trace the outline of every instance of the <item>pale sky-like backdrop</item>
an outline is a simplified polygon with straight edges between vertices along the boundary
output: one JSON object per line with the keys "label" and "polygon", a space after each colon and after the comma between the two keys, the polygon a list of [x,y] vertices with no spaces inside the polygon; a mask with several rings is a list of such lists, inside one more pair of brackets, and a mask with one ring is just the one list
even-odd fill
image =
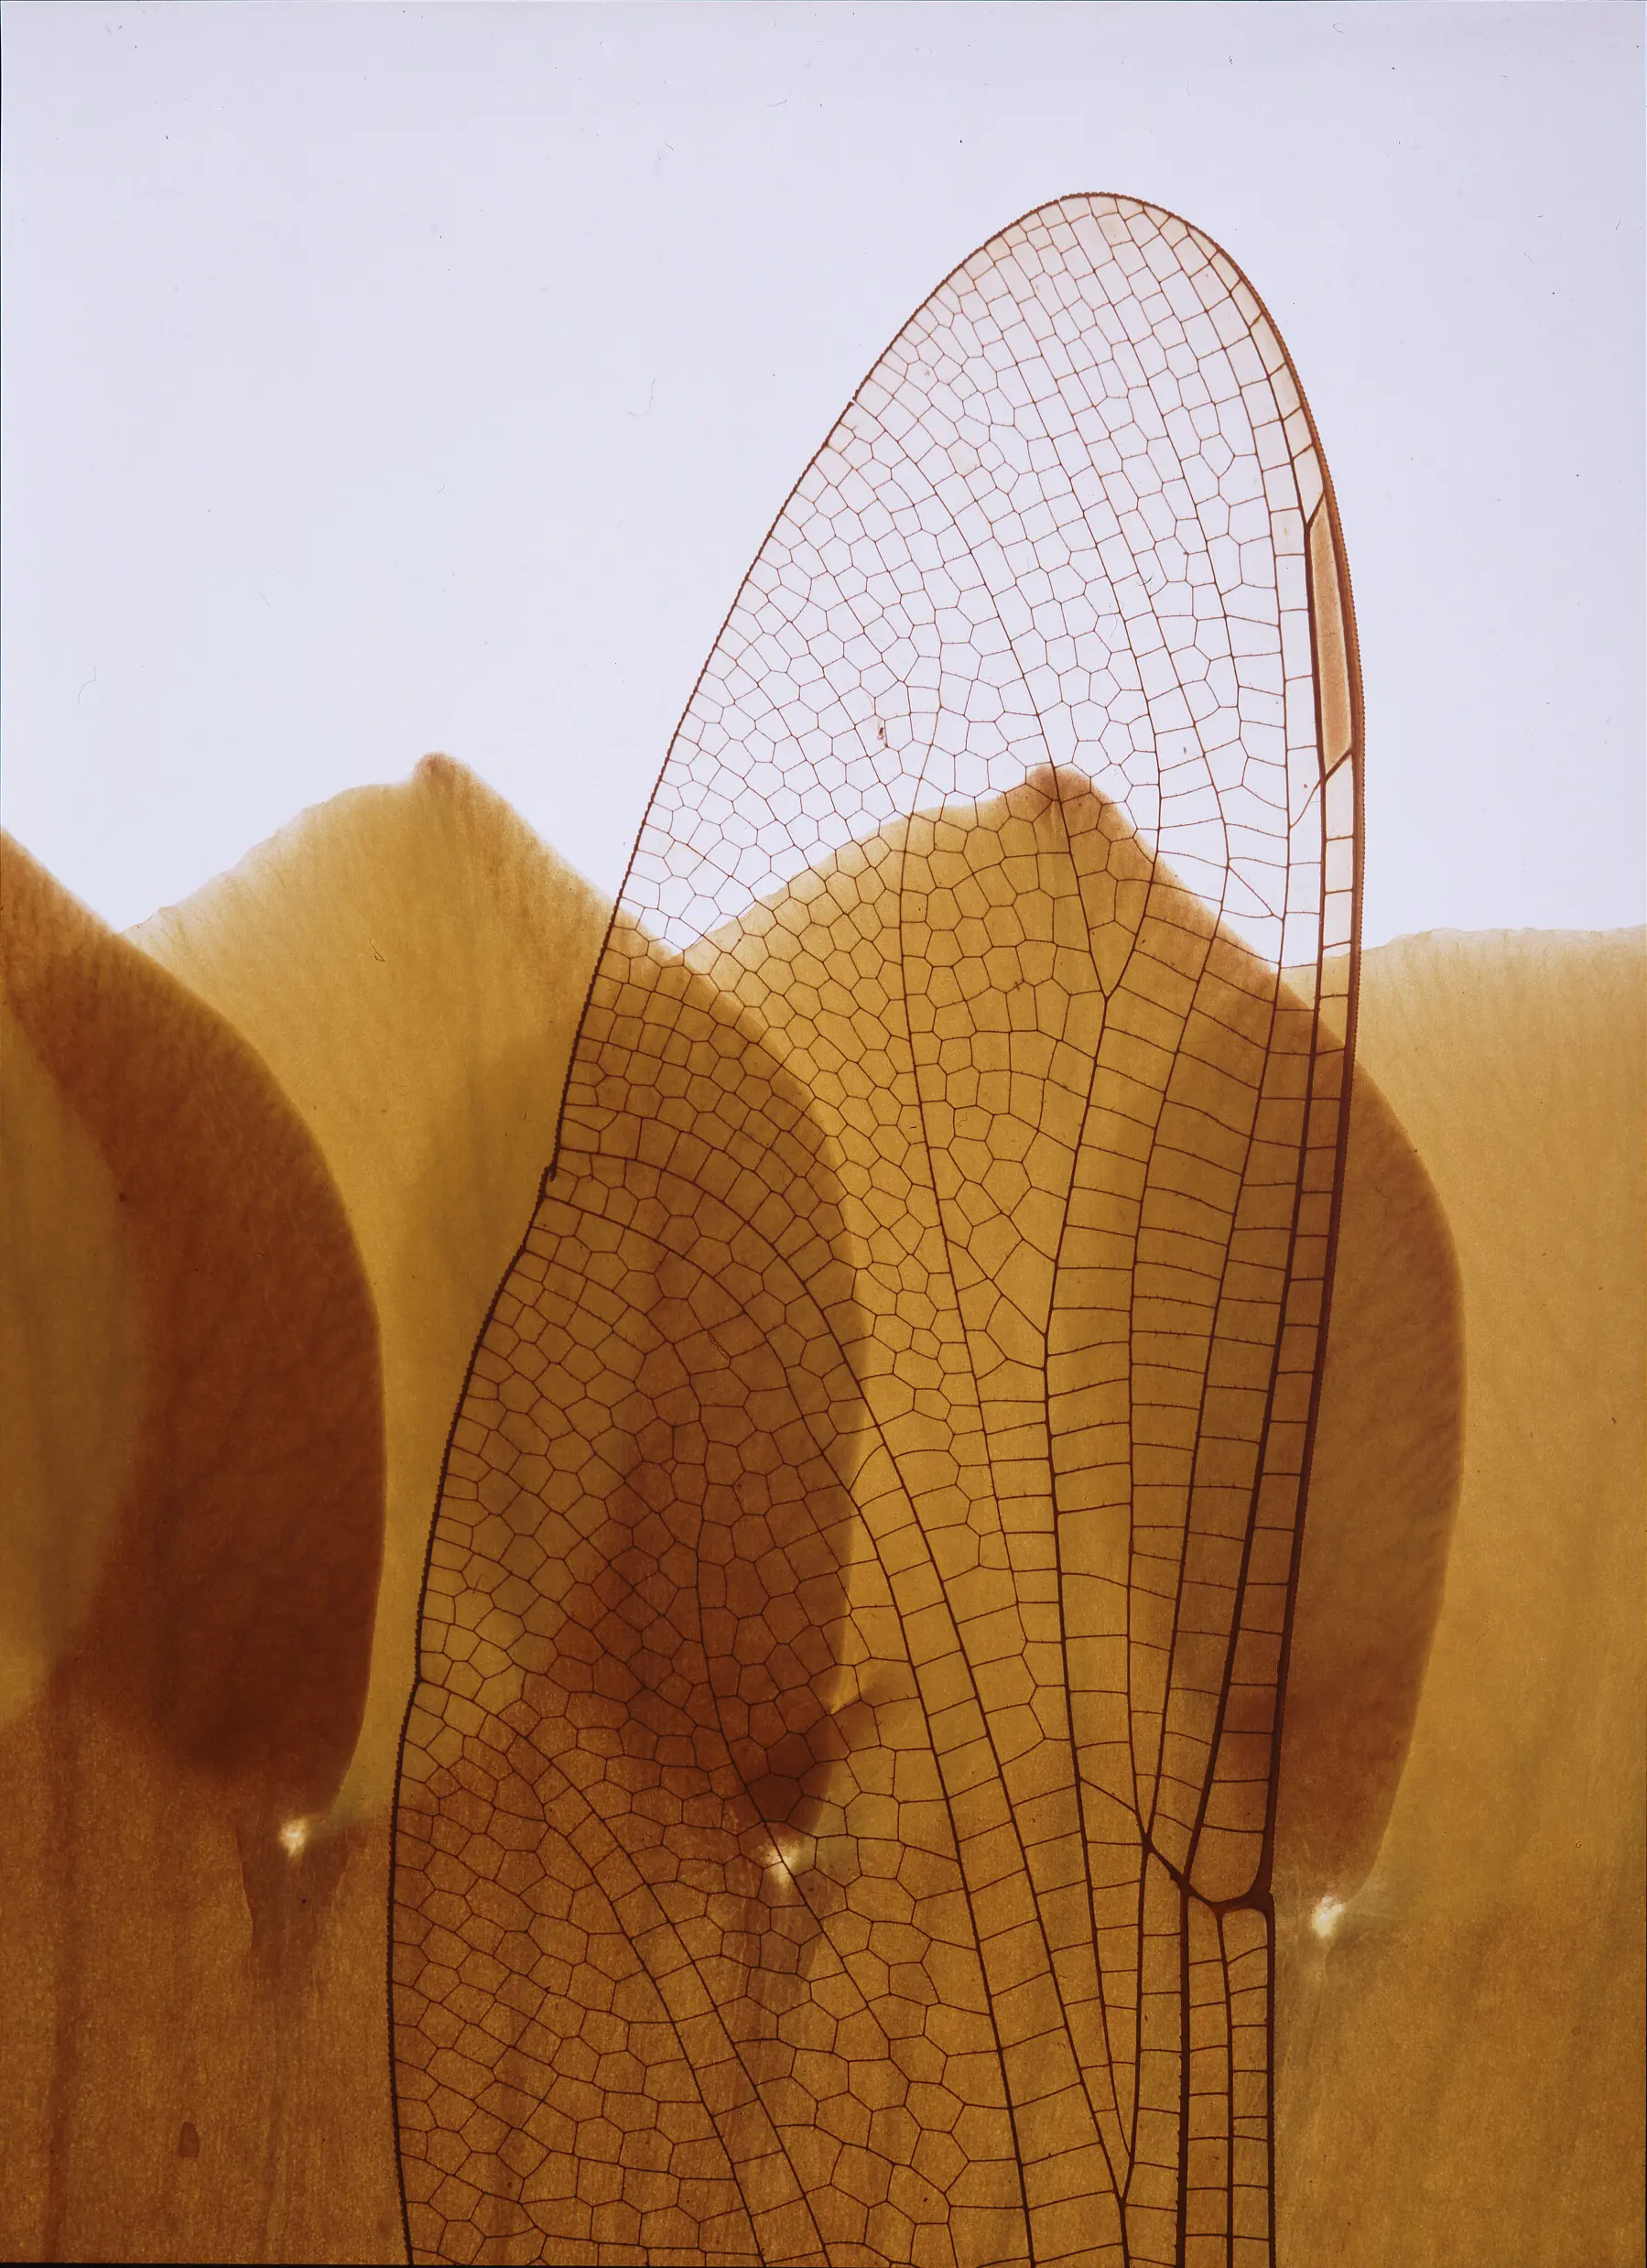
{"label": "pale sky-like backdrop", "polygon": [[499,789],[573,863],[612,890],[680,710],[770,519],[870,364],[949,267],[1021,212],[1066,191],[1119,190],[1176,211],[1227,247],[1270,305],[1309,394],[1337,483],[1360,618],[1366,688],[1368,940],[1438,927],[1614,927],[1643,917],[1642,27],[1634,4],[955,5],[110,5],[16,0],[4,10],[4,816],[7,826],[95,909],[122,927],[188,894],[307,805],[446,750]]}

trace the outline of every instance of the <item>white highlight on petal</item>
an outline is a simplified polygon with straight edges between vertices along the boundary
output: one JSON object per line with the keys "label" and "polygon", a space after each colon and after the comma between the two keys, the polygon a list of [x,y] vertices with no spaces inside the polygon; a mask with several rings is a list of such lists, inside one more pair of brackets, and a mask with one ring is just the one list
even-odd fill
{"label": "white highlight on petal", "polygon": [[309,1821],[300,1818],[288,1820],[278,1831],[278,1840],[289,1857],[295,1859],[301,1853],[309,1839]]}
{"label": "white highlight on petal", "polygon": [[1317,1936],[1324,1942],[1331,1941],[1345,1910],[1345,1902],[1327,1894],[1318,1901],[1311,1915],[1311,1926]]}
{"label": "white highlight on petal", "polygon": [[814,1861],[817,1848],[812,1838],[801,1835],[787,1828],[770,1828],[768,1831],[769,1839],[768,1851],[762,1861],[769,1874],[792,1879],[808,1870]]}

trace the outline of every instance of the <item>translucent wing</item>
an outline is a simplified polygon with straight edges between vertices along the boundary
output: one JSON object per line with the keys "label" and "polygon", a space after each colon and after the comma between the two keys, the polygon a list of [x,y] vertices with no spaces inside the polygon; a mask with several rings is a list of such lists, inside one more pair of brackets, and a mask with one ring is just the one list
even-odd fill
{"label": "translucent wing", "polygon": [[1129,200],[1086,196],[1028,214],[946,278],[869,374],[775,521],[691,698],[646,817],[571,1067],[556,1165],[474,1361],[438,1511],[397,1818],[395,2069],[411,2242],[421,2259],[1252,2263],[1270,2259],[1271,1830],[1276,1728],[1341,1173],[1359,877],[1359,708],[1347,584],[1320,450],[1284,350],[1234,264],[1184,222]]}

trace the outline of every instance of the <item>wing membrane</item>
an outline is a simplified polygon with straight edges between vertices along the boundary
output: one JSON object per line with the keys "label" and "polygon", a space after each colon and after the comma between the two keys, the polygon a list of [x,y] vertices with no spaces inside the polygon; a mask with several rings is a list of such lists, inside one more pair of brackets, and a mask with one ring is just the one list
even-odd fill
{"label": "wing membrane", "polygon": [[1253,2263],[1270,2259],[1270,1862],[1277,1721],[1341,1176],[1358,873],[1359,694],[1342,554],[1315,434],[1274,329],[1233,263],[1182,221],[1125,199],[1089,196],[1030,213],[947,277],[867,377],[775,521],[689,701],[648,812],[586,1014],[543,1201],[477,1354],[439,1508],[403,1772],[395,1889],[397,2088],[411,2243],[425,2259]]}

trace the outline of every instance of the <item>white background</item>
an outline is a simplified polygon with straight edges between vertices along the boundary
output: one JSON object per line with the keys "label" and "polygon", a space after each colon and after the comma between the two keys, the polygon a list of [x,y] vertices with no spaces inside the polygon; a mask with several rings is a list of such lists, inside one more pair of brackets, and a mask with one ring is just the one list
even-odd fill
{"label": "white background", "polygon": [[186,894],[305,805],[445,748],[504,793],[575,864],[612,888],[679,710],[770,518],[868,365],[948,268],[1024,209],[1073,190],[1125,190],[1178,211],[1225,244],[1271,305],[1310,395],[1338,484],[1360,620],[1368,700],[1368,938],[1441,926],[1613,926],[1642,917],[1642,10],[1622,5],[105,5],[18,0],[5,10],[5,811],[7,824],[75,890],[118,925]]}

